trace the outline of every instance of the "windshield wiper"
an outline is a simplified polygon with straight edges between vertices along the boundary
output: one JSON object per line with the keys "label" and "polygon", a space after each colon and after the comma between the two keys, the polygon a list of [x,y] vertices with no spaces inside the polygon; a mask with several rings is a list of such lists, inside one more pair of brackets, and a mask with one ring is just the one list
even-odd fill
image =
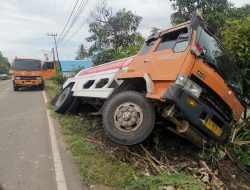
{"label": "windshield wiper", "polygon": [[208,58],[204,55],[200,57],[206,62],[213,68],[215,69],[215,71],[219,73],[225,81],[227,81],[227,77],[225,73],[220,67],[216,65],[212,59]]}
{"label": "windshield wiper", "polygon": [[203,55],[203,56],[200,57],[206,62],[219,73],[226,82],[229,87],[235,92],[239,95],[243,97],[245,96],[240,92],[239,91],[236,87],[229,83],[230,82],[226,79],[228,79],[225,73],[222,68],[218,66],[212,61],[214,60],[210,59]]}

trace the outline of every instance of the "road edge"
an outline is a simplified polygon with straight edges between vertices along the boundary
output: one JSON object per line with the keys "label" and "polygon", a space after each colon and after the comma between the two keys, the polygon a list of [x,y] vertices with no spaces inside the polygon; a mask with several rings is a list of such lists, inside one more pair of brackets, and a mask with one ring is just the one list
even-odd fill
{"label": "road edge", "polygon": [[[56,179],[57,190],[67,190],[67,186],[66,182],[63,168],[61,159],[60,154],[56,137],[54,123],[53,125],[52,119],[50,115],[50,110],[46,107],[46,112],[48,121],[49,129],[51,144],[52,151],[54,164],[54,167]],[[47,105],[48,101],[45,91],[43,91],[43,95],[45,103],[45,105]]]}

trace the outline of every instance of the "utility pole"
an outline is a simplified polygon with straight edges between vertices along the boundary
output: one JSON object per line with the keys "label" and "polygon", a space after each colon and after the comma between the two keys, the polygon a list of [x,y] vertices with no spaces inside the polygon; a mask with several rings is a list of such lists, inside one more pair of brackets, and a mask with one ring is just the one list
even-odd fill
{"label": "utility pole", "polygon": [[55,63],[55,55],[54,48],[52,48],[53,60]]}
{"label": "utility pole", "polygon": [[[57,43],[56,38],[57,34],[51,33],[52,34],[47,33],[47,35],[53,37],[54,39],[56,53],[59,66],[59,67],[61,71],[61,66],[58,53]],[[53,52],[54,52],[54,51],[53,50]],[[53,55],[54,55],[54,54],[53,53]]]}

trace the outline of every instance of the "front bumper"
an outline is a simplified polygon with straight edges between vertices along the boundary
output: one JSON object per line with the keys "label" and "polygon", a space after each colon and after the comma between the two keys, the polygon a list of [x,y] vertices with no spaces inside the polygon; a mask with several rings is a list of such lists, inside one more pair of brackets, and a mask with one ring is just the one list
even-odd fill
{"label": "front bumper", "polygon": [[[182,112],[183,114],[187,119],[190,123],[202,132],[209,138],[211,138],[220,141],[224,141],[229,135],[231,131],[231,129],[230,124],[225,121],[219,114],[200,100],[194,96],[189,92],[180,87],[175,85],[171,85],[168,89],[164,96],[164,99],[169,101],[169,100],[174,102]],[[188,105],[187,101],[189,98],[193,99],[197,103],[195,107],[192,107],[189,103]],[[211,120],[213,124],[211,126]]]}
{"label": "front bumper", "polygon": [[22,87],[29,86],[38,86],[42,84],[43,84],[43,80],[13,80],[13,84],[16,86],[24,86]]}

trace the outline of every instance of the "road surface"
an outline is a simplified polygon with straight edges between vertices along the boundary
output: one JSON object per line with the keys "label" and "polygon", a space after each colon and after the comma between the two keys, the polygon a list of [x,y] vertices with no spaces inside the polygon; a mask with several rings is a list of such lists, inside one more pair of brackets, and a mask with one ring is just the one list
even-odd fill
{"label": "road surface", "polygon": [[64,142],[59,130],[60,125],[47,116],[49,114],[45,104],[44,93],[43,91],[35,90],[24,90],[16,92],[13,91],[11,81],[5,81],[0,83],[0,183],[3,187],[4,190],[78,190],[85,189],[81,181],[82,180],[75,165],[71,154]]}

